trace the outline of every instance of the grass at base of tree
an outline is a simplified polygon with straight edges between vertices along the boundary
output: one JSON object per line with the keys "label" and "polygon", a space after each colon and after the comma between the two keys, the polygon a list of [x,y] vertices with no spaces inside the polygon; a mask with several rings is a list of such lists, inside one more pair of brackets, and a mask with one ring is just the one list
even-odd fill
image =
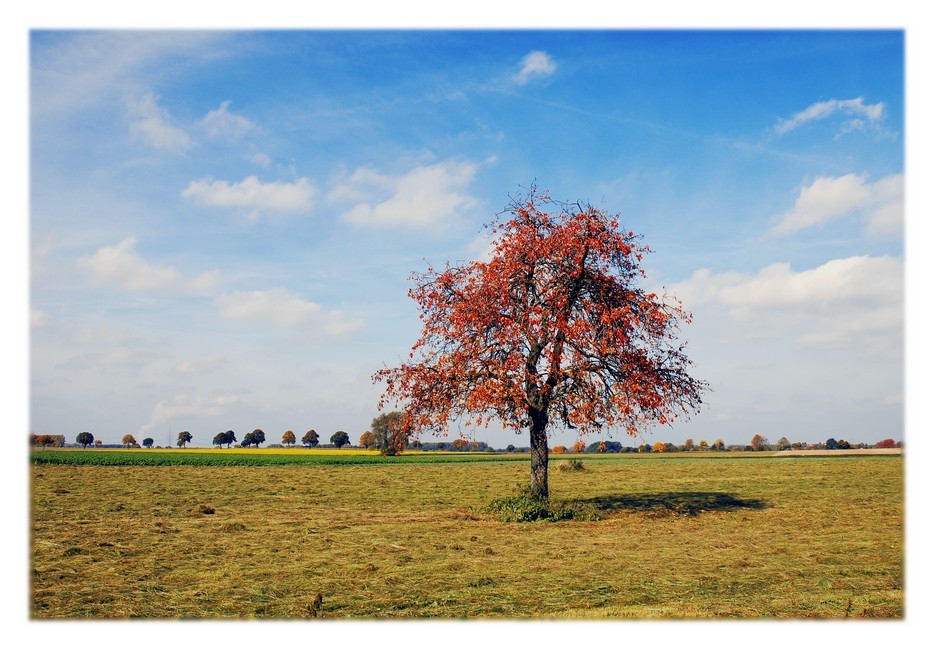
{"label": "grass at base of tree", "polygon": [[331,465],[260,467],[32,465],[32,618],[400,618],[625,619],[903,617],[903,465],[901,457],[718,459],[708,462],[670,457],[587,462],[587,472],[551,472],[551,495],[600,511],[601,521],[504,523],[484,510],[493,500],[511,495],[530,473],[526,463]]}

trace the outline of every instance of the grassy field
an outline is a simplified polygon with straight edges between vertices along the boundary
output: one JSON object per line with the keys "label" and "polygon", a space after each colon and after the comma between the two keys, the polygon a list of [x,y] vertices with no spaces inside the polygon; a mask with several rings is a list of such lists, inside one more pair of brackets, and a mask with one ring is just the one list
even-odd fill
{"label": "grassy field", "polygon": [[551,493],[601,517],[595,521],[504,523],[484,509],[494,499],[512,494],[529,479],[527,461],[213,466],[31,464],[32,618],[445,618],[529,619],[896,618],[903,617],[903,459],[899,456],[781,458],[747,454],[738,457],[673,454],[584,457],[585,472],[556,471],[565,458],[553,459]]}

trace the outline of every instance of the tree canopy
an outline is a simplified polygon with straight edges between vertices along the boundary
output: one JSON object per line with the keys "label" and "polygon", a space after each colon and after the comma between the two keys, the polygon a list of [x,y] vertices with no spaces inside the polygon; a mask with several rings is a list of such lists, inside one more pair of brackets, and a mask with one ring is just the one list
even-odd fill
{"label": "tree canopy", "polygon": [[383,413],[372,420],[371,425],[374,445],[379,449],[384,456],[394,456],[400,454],[409,444],[409,431],[403,413],[396,411]]}
{"label": "tree canopy", "polygon": [[76,442],[86,448],[91,445],[94,441],[94,436],[89,432],[82,432],[76,435]]}
{"label": "tree canopy", "polygon": [[343,431],[338,431],[331,435],[330,441],[333,445],[338,448],[345,446],[350,445],[350,439],[349,434]]}
{"label": "tree canopy", "polygon": [[493,241],[489,260],[468,262],[412,275],[414,286],[408,293],[420,308],[423,329],[406,364],[376,372],[374,381],[386,383],[379,408],[391,402],[400,403],[410,428],[446,434],[449,421],[463,418],[467,425],[484,426],[498,421],[518,432],[528,428],[531,444],[532,494],[547,498],[548,430],[557,424],[578,429],[582,435],[608,427],[623,429],[632,436],[654,424],[664,424],[699,410],[706,383],[690,377],[685,346],[676,340],[680,324],[691,319],[675,299],[646,291],[638,285],[645,275],[639,264],[649,249],[639,244],[639,236],[621,230],[617,217],[591,206],[558,204],[533,186],[525,199],[514,199],[504,213],[509,217],[490,226]]}
{"label": "tree canopy", "polygon": [[301,440],[302,444],[311,447],[316,447],[319,443],[319,437],[317,433],[314,429],[311,429],[305,433]]}

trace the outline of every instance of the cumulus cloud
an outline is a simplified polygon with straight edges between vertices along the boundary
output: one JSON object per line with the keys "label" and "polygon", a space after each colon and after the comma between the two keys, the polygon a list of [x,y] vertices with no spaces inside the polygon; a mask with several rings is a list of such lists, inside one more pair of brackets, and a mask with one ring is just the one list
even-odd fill
{"label": "cumulus cloud", "polygon": [[271,212],[284,213],[300,213],[309,211],[313,204],[312,200],[317,193],[317,189],[309,179],[303,177],[291,183],[283,182],[262,182],[255,176],[250,176],[239,182],[215,181],[208,179],[192,182],[180,193],[183,197],[193,199],[204,205],[219,207],[234,207],[247,209],[249,218],[256,219],[263,213]]}
{"label": "cumulus cloud", "polygon": [[128,111],[131,122],[130,127],[131,136],[156,149],[179,153],[184,153],[193,146],[194,142],[185,131],[172,125],[168,111],[158,106],[154,93],[149,93],[138,99],[132,99],[128,101]]}
{"label": "cumulus cloud", "polygon": [[474,177],[478,166],[472,163],[448,161],[433,165],[416,167],[404,175],[385,175],[368,168],[360,168],[335,186],[327,198],[333,201],[359,201],[356,205],[342,215],[344,219],[357,225],[389,228],[400,227],[422,228],[443,225],[466,209],[474,205],[476,201],[465,192]]}
{"label": "cumulus cloud", "polygon": [[135,250],[137,239],[131,236],[113,246],[101,247],[95,254],[78,259],[78,266],[89,271],[93,284],[115,284],[126,290],[137,291],[164,290],[178,290],[194,292],[206,291],[216,284],[219,276],[217,270],[202,274],[194,278],[185,278],[172,267],[158,266],[146,261]]}
{"label": "cumulus cloud", "polygon": [[363,321],[350,318],[340,311],[329,311],[320,305],[306,300],[281,288],[275,288],[267,291],[235,292],[221,295],[216,298],[216,304],[222,316],[227,318],[269,323],[284,328],[305,328],[330,336],[340,336],[357,330],[363,327]]}
{"label": "cumulus cloud", "polygon": [[552,75],[557,70],[557,65],[553,59],[545,52],[541,51],[530,51],[520,62],[520,71],[515,75],[514,80],[520,85],[524,85],[534,79],[548,77]]}
{"label": "cumulus cloud", "polygon": [[899,341],[903,318],[903,262],[899,258],[859,256],[832,260],[813,269],[795,271],[786,263],[773,264],[752,275],[736,272],[716,274],[704,269],[695,272],[689,280],[671,287],[675,294],[692,310],[706,306],[725,307],[730,317],[750,336],[777,331],[783,334],[795,328],[799,344],[845,344],[872,337],[882,341]]}
{"label": "cumulus cloud", "polygon": [[839,177],[820,177],[801,189],[792,209],[778,217],[769,234],[777,236],[787,235],[819,224],[850,215],[857,215],[866,222],[867,229],[871,234],[890,235],[900,235],[903,219],[904,184],[902,174],[891,175],[875,182],[869,182],[866,174],[858,175],[852,173]]}
{"label": "cumulus cloud", "polygon": [[868,125],[877,125],[881,122],[884,112],[884,102],[865,105],[862,97],[844,100],[834,99],[817,102],[788,118],[779,118],[774,130],[778,134],[783,134],[791,131],[807,123],[828,118],[834,115],[843,115],[849,117],[841,127],[844,132],[864,129]]}
{"label": "cumulus cloud", "polygon": [[238,402],[237,396],[229,395],[222,395],[210,398],[199,396],[176,395],[173,399],[160,401],[155,406],[147,422],[140,427],[139,434],[144,434],[154,429],[158,424],[180,418],[188,418],[206,416],[217,416],[222,414],[227,407]]}
{"label": "cumulus cloud", "polygon": [[218,109],[210,111],[198,124],[207,131],[208,137],[212,140],[223,140],[233,142],[239,141],[257,126],[247,118],[229,111],[230,101],[223,101]]}

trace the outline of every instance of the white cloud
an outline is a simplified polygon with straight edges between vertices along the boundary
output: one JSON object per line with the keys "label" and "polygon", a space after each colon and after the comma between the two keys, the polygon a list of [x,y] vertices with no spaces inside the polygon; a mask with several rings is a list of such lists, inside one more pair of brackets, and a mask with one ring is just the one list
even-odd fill
{"label": "white cloud", "polygon": [[271,164],[272,161],[270,156],[266,154],[261,152],[256,152],[251,158],[251,162],[261,167],[268,168]]}
{"label": "white cloud", "polygon": [[158,106],[155,97],[152,93],[148,93],[138,100],[132,99],[128,101],[128,110],[131,120],[130,129],[131,135],[145,144],[154,148],[179,153],[183,153],[193,146],[194,142],[183,130],[171,125],[171,118],[168,111]]}
{"label": "white cloud", "polygon": [[742,325],[741,331],[751,337],[777,335],[782,337],[794,331],[801,345],[826,344],[844,345],[872,339],[881,345],[899,341],[903,318],[903,262],[899,258],[862,256],[832,260],[816,268],[796,272],[786,263],[773,264],[752,275],[735,272],[715,274],[705,269],[695,272],[690,279],[671,288],[690,311],[709,305],[726,307],[732,320]]}
{"label": "white cloud", "polygon": [[224,140],[234,142],[239,141],[248,133],[256,128],[255,124],[245,117],[232,113],[228,109],[231,103],[229,100],[221,103],[218,109],[210,111],[199,123],[202,128],[206,129],[209,138],[213,140]]}
{"label": "white cloud", "polygon": [[420,166],[401,176],[384,175],[368,168],[361,168],[338,184],[329,194],[329,200],[355,200],[360,202],[342,215],[345,220],[358,225],[381,227],[410,227],[419,228],[443,225],[466,209],[474,205],[476,201],[464,192],[474,178],[477,168],[474,163],[449,161],[427,166]]}
{"label": "white cloud", "polygon": [[[200,396],[192,397],[185,395],[179,395],[168,401],[164,400],[156,404],[147,422],[140,427],[139,433],[144,434],[152,430],[160,423],[183,417],[187,418],[207,416],[216,416],[222,414],[227,407],[238,402],[237,396],[229,395],[222,395],[208,399]],[[206,441],[199,441],[199,445],[204,445]]]}
{"label": "white cloud", "polygon": [[263,183],[255,176],[250,176],[239,182],[215,181],[208,179],[191,182],[181,193],[182,197],[194,199],[205,205],[221,207],[236,207],[249,209],[249,218],[256,219],[262,212],[299,213],[310,211],[313,204],[312,199],[317,194],[317,190],[309,179],[303,177],[292,183],[278,182]]}
{"label": "white cloud", "polygon": [[875,182],[867,182],[867,175],[850,174],[839,177],[820,177],[801,189],[792,209],[777,218],[777,222],[769,233],[773,235],[786,235],[832,220],[854,214],[864,218],[870,234],[900,234],[903,220],[903,200],[904,184],[902,174],[891,175]]}
{"label": "white cloud", "polygon": [[835,114],[850,116],[841,128],[845,132],[864,129],[867,124],[878,125],[884,115],[884,103],[880,102],[876,104],[865,105],[862,96],[857,98],[842,100],[834,99],[817,102],[789,118],[779,118],[778,122],[774,129],[776,133],[783,134],[793,130],[807,123],[827,118]]}
{"label": "white cloud", "polygon": [[227,318],[269,323],[284,328],[307,328],[331,336],[338,336],[355,331],[363,327],[363,321],[349,318],[340,311],[328,311],[320,305],[306,300],[281,288],[277,288],[266,291],[235,292],[218,296],[215,302],[222,315]]}
{"label": "white cloud", "polygon": [[135,250],[137,239],[131,236],[113,246],[102,247],[95,254],[78,259],[78,266],[90,272],[92,282],[96,284],[101,283],[115,284],[127,290],[136,291],[163,290],[179,290],[195,292],[205,291],[213,287],[217,282],[219,274],[216,270],[205,273],[192,279],[186,279],[173,268],[157,266],[146,261]]}
{"label": "white cloud", "polygon": [[183,375],[197,375],[207,373],[215,370],[225,365],[227,361],[222,355],[209,355],[205,356],[185,359],[174,366],[173,370],[177,373]]}
{"label": "white cloud", "polygon": [[539,78],[551,76],[556,70],[557,66],[555,62],[546,52],[540,51],[531,51],[521,61],[521,69],[513,79],[520,85],[523,85],[535,78]]}

